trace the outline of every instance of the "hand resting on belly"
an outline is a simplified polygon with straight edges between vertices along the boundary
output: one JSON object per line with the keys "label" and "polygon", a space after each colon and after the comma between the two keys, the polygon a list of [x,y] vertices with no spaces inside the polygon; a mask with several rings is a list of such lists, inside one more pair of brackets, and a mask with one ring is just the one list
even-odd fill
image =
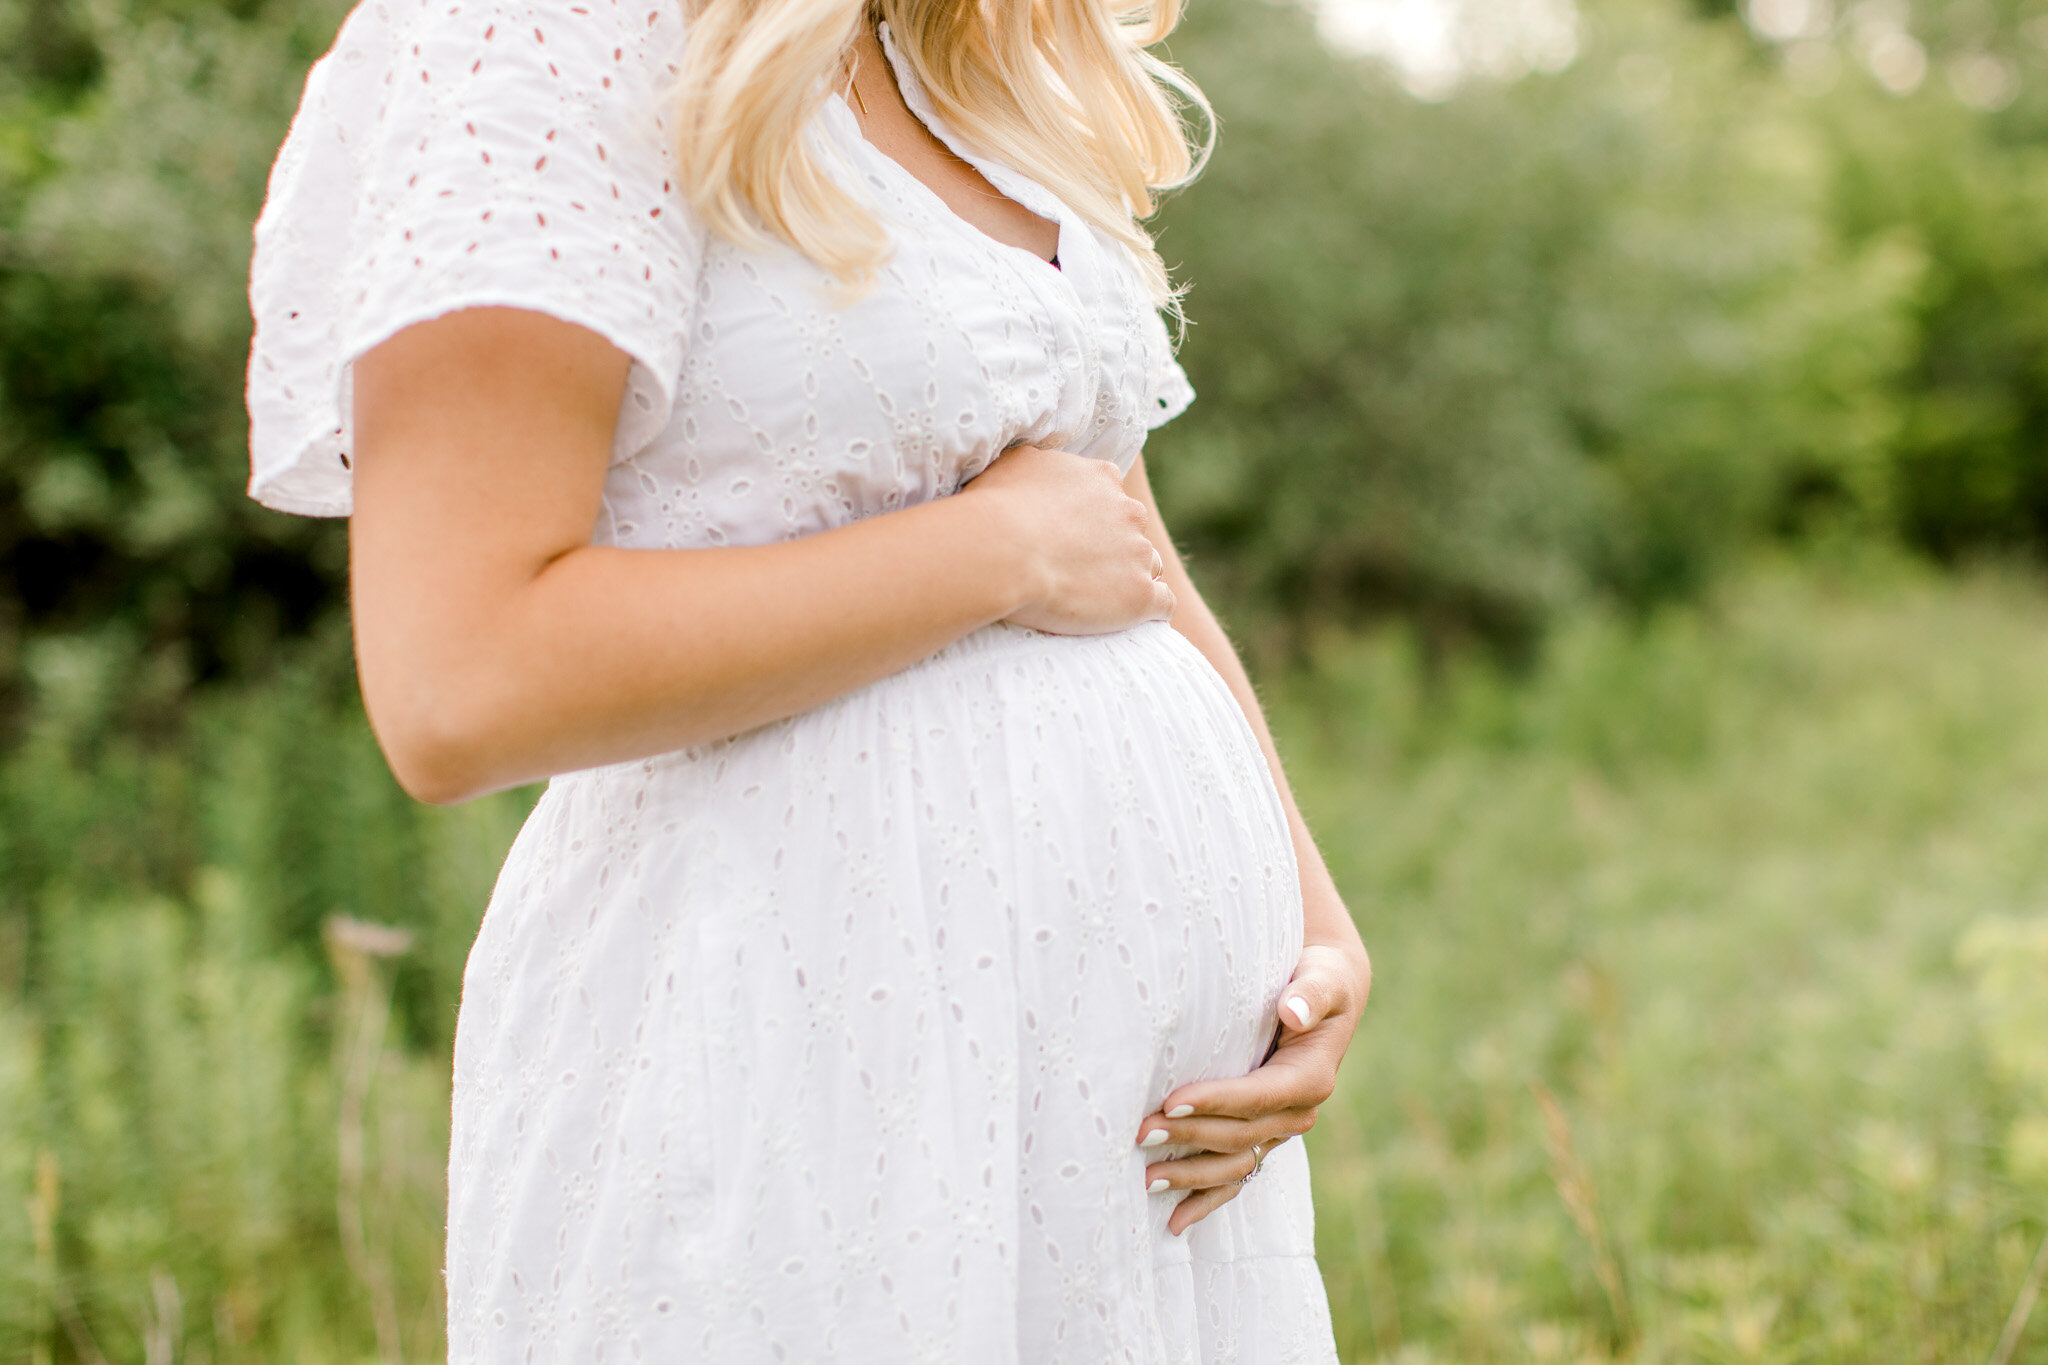
{"label": "hand resting on belly", "polygon": [[951,641],[1000,619],[1076,635],[1171,618],[1176,607],[1140,503],[1127,494],[1113,465],[1063,452],[1021,446],[1006,453],[956,495],[781,544],[643,551],[590,544],[629,359],[596,333],[533,311],[479,307],[411,326],[362,356],[355,369],[355,510],[350,524],[351,596],[363,693],[373,728],[400,783],[417,798],[444,803],[551,775],[681,749],[797,713],[903,668]]}

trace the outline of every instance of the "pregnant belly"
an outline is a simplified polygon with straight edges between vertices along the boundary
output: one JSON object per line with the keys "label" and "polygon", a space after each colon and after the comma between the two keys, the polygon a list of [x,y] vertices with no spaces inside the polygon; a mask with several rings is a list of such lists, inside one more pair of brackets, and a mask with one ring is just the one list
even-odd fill
{"label": "pregnant belly", "polygon": [[[1301,942],[1298,879],[1285,821],[1260,751],[1229,689],[1190,643],[1162,623],[1104,637],[1060,637],[1003,625],[979,631],[906,670],[792,719],[699,749],[557,779],[514,846],[470,962],[457,1047],[458,1127],[463,1090],[513,1103],[530,1075],[575,1077],[519,1111],[521,1125],[620,1125],[702,1158],[662,1176],[676,1236],[714,1261],[768,1254],[762,1228],[807,1229],[771,1241],[797,1274],[857,1275],[847,1258],[877,1238],[996,1247],[995,1263],[1072,1278],[1123,1274],[1165,1203],[1145,1199],[1135,1127],[1173,1085],[1256,1066]],[[976,1258],[940,1258],[931,1273],[972,1273]]]}
{"label": "pregnant belly", "polygon": [[999,624],[974,633],[907,669],[809,712],[713,745],[560,779],[548,796],[573,810],[567,822],[601,895],[632,893],[695,925],[699,939],[758,959],[779,958],[791,1011],[855,1018],[881,1011],[919,976],[960,996],[1019,991],[1022,1008],[1075,1014],[1091,990],[1124,996],[1129,1013],[1120,1047],[1154,1056],[1153,1085],[1174,1084],[1244,1053],[1292,961],[1299,934],[1298,879],[1283,814],[1255,738],[1228,687],[1189,641],[1161,622],[1110,635],[1073,638]]}

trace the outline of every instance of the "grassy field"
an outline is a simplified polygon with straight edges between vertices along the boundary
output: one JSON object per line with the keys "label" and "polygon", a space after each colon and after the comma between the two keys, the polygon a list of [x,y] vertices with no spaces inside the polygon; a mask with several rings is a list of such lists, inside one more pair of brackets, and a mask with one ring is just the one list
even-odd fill
{"label": "grassy field", "polygon": [[[1939,580],[1890,565],[1752,572],[1714,602],[1636,626],[1581,618],[1518,673],[1473,660],[1430,661],[1399,631],[1326,642],[1313,665],[1268,689],[1298,789],[1372,945],[1381,977],[1341,1093],[1314,1136],[1323,1256],[1345,1361],[1972,1361],[1993,1359],[2048,1219],[2048,588],[2017,574]],[[86,645],[34,661],[50,696],[30,737],[0,765],[0,1360],[351,1361],[437,1352],[439,1208],[448,1036],[466,941],[524,797],[422,811],[394,792],[346,699],[303,680],[203,704],[189,725],[145,745],[95,711],[95,656]],[[2005,1359],[2048,1364],[2048,1308]],[[324,930],[337,915],[405,927],[408,941]]]}
{"label": "grassy field", "polygon": [[[1846,592],[1819,576],[1758,575],[1708,609],[1671,615],[1638,632],[1590,619],[1564,630],[1531,675],[1516,683],[1473,665],[1442,671],[1431,699],[1414,653],[1396,638],[1336,643],[1278,705],[1302,796],[1375,953],[1380,980],[1341,1093],[1315,1136],[1322,1252],[1347,1359],[1938,1362],[1989,1360],[2042,1237],[2048,1188],[2048,605],[2038,584],[1984,574],[1956,585],[1867,570],[1865,586]],[[2010,1359],[2048,1362],[2048,1310]]]}

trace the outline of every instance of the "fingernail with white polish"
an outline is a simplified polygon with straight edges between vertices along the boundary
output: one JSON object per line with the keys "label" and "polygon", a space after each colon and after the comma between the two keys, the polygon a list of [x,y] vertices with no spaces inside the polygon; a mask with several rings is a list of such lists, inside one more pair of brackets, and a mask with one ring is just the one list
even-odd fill
{"label": "fingernail with white polish", "polygon": [[1164,1144],[1168,1141],[1170,1136],[1166,1129],[1155,1129],[1150,1131],[1144,1136],[1139,1145],[1140,1147],[1149,1148]]}
{"label": "fingernail with white polish", "polygon": [[1148,1187],[1148,1193],[1157,1193],[1170,1188],[1170,1181],[1162,1177],[1153,1180]]}
{"label": "fingernail with white polish", "polygon": [[1310,1013],[1308,1004],[1302,997],[1297,996],[1289,998],[1286,1002],[1286,1007],[1296,1018],[1303,1029],[1310,1026]]}
{"label": "fingernail with white polish", "polygon": [[1194,1113],[1194,1106],[1187,1104],[1183,1104],[1166,1111],[1166,1117],[1173,1119],[1188,1117]]}

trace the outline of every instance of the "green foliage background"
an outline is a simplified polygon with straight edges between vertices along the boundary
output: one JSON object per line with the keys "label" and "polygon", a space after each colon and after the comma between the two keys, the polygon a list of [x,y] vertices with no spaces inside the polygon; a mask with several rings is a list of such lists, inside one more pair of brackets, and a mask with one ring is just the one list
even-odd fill
{"label": "green foliage background", "polygon": [[[1294,4],[1199,0],[1174,46],[1223,115],[1215,163],[1160,216],[1163,249],[1193,285],[1183,356],[1202,399],[1154,440],[1147,464],[1197,575],[1261,664],[1299,787],[1383,972],[1370,1022],[1316,1141],[1322,1252],[1346,1360],[1951,1360],[1992,1350],[2048,1216],[2048,840],[2048,598],[2032,566],[2048,538],[2048,17],[2035,0],[1973,0],[1901,10],[1932,61],[1914,94],[1887,94],[1857,64],[1858,7],[1798,48],[1762,42],[1721,3],[1586,0],[1570,65],[1418,101],[1377,65],[1331,55]],[[465,950],[528,793],[422,810],[392,786],[356,706],[342,609],[343,528],[267,514],[243,499],[247,233],[302,76],[344,13],[336,0],[0,0],[0,1360],[352,1360],[435,1355],[447,1053]],[[2017,99],[1984,113],[1951,96],[1952,63],[1989,56],[2018,74]],[[334,914],[407,929],[406,951],[373,960],[321,934]],[[2048,1362],[2039,1323],[2009,1359]]]}
{"label": "green foliage background", "polygon": [[1454,628],[1510,637],[1588,599],[1640,606],[1697,591],[1719,565],[1760,541],[1870,532],[1952,559],[1993,547],[2038,547],[2048,522],[2042,458],[2048,218],[2043,51],[2016,31],[2025,13],[1996,14],[1972,43],[2011,53],[2029,77],[2019,100],[1993,116],[1963,110],[1937,81],[1900,100],[1851,69],[1827,94],[1803,95],[1734,18],[1624,0],[1585,7],[1581,56],[1559,74],[1470,88],[1440,105],[1414,101],[1384,76],[1315,54],[1306,18],[1292,6],[1197,6],[1176,48],[1222,110],[1224,137],[1210,172],[1165,211],[1163,245],[1195,283],[1185,354],[1205,410],[1159,434],[1150,460],[1174,525],[1227,588],[1238,619],[1267,624],[1393,606]]}

